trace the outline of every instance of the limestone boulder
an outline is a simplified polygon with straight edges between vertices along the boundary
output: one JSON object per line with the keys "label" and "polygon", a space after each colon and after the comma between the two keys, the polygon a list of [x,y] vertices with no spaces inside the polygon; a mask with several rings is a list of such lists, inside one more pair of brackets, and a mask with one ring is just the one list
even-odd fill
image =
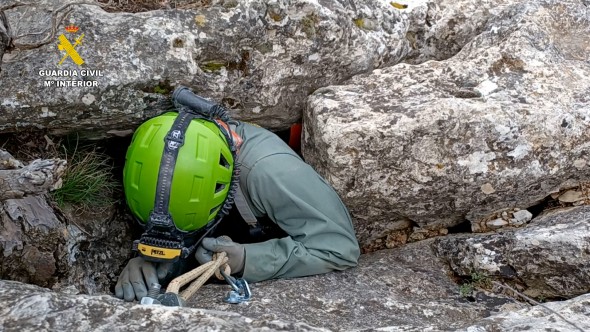
{"label": "limestone boulder", "polygon": [[396,331],[446,331],[467,326],[493,312],[506,310],[514,305],[515,300],[498,295],[480,293],[471,302],[460,295],[459,288],[450,277],[445,263],[437,258],[430,247],[432,239],[398,248],[361,255],[358,267],[346,271],[295,279],[266,281],[250,285],[253,295],[249,302],[233,305],[223,303],[222,298],[229,289],[228,285],[207,285],[199,291],[189,303],[190,306],[219,311],[233,311],[254,319],[277,320],[293,320],[336,331],[375,330],[390,327]]}
{"label": "limestone boulder", "polygon": [[77,295],[70,287],[57,292],[48,289],[13,281],[0,280],[0,326],[6,331],[31,331],[48,330],[73,331],[86,330],[143,331],[147,330],[244,331],[410,331],[513,331],[519,327],[547,325],[557,331],[573,331],[572,326],[560,319],[565,318],[583,328],[588,314],[588,296],[584,295],[569,301],[544,303],[562,316],[561,318],[538,307],[522,309],[525,305],[505,296],[481,292],[469,300],[460,296],[458,287],[450,278],[447,264],[436,257],[432,249],[433,238],[399,248],[362,255],[358,267],[345,271],[296,279],[266,281],[250,285],[254,296],[250,301],[236,305],[224,304],[221,299],[229,287],[221,284],[206,284],[188,303],[188,307],[168,307],[125,302],[110,295]]}
{"label": "limestone boulder", "polygon": [[542,329],[546,331],[566,332],[577,331],[581,332],[590,330],[590,294],[587,294],[565,301],[552,302],[534,306],[511,312],[505,312],[496,314],[482,320],[466,328],[456,330],[462,332],[492,332],[533,331]]}
{"label": "limestone boulder", "polygon": [[319,89],[310,96],[304,116],[303,155],[336,189],[353,214],[360,243],[366,247],[394,232],[406,228],[442,229],[459,224],[466,219],[475,223],[497,211],[509,208],[525,209],[540,202],[551,193],[574,186],[590,177],[589,159],[590,91],[590,20],[587,7],[578,1],[531,0],[514,2],[496,9],[472,40],[466,43],[457,54],[443,61],[429,61],[416,65],[404,63],[355,76],[343,84]]}
{"label": "limestone boulder", "polygon": [[20,281],[55,289],[67,289],[75,293],[81,292],[89,294],[108,293],[125,263],[131,254],[132,234],[132,221],[122,216],[116,215],[114,209],[107,209],[103,211],[92,213],[69,208],[60,213],[52,207],[44,196],[27,196],[23,198],[0,201],[0,278]]}
{"label": "limestone boulder", "polygon": [[175,307],[149,306],[127,303],[108,295],[94,296],[51,292],[47,289],[11,281],[0,281],[0,325],[4,331],[144,331],[148,330],[169,331],[281,331],[327,331],[301,323],[294,323],[283,321],[254,320],[235,313]]}
{"label": "limestone boulder", "polygon": [[[289,1],[283,0],[207,1],[191,9],[162,10],[139,13],[108,13],[96,5],[72,5],[56,0],[42,0],[31,6],[16,6],[5,11],[14,39],[1,60],[0,83],[0,132],[12,132],[27,128],[48,129],[56,134],[79,130],[115,134],[124,133],[149,117],[164,111],[169,106],[162,102],[177,84],[186,85],[202,96],[218,101],[233,109],[235,117],[273,129],[286,128],[300,118],[307,96],[317,88],[338,83],[356,74],[399,62],[410,50],[405,35],[409,20],[387,2],[374,0],[360,2],[344,1]],[[80,67],[58,47],[58,36],[63,33],[72,45],[78,38],[82,38],[74,48],[84,62]],[[74,81],[88,86],[57,86],[66,81]],[[59,24],[52,35],[51,10]],[[76,33],[67,33],[63,27],[72,25],[79,27]],[[55,70],[62,70],[63,77],[54,77]],[[10,8],[11,0],[0,8]]]}
{"label": "limestone boulder", "polygon": [[526,228],[506,229],[493,234],[450,236],[436,239],[433,245],[438,256],[447,261],[456,275],[466,277],[474,273],[506,280],[522,287],[529,296],[549,298],[568,298],[590,292],[590,262],[587,257],[590,252],[590,205],[550,211],[532,220]]}
{"label": "limestone boulder", "polygon": [[484,31],[489,20],[500,13],[507,7],[519,2],[518,0],[484,0],[480,1],[466,0],[441,0],[437,1],[427,0],[406,2],[411,11],[406,14],[410,22],[406,37],[410,44],[411,50],[403,61],[408,63],[417,64],[430,60],[442,60],[450,58],[456,54],[468,43]]}

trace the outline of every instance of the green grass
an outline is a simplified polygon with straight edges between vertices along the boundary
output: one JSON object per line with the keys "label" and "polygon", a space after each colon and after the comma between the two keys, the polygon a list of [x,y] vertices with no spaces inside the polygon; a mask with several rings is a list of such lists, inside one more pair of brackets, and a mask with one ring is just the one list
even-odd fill
{"label": "green grass", "polygon": [[469,297],[471,296],[474,289],[474,287],[472,283],[465,283],[460,286],[459,290],[461,297]]}
{"label": "green grass", "polygon": [[473,272],[470,277],[468,281],[464,282],[459,288],[460,295],[463,297],[470,297],[476,288],[487,289],[491,288],[491,279],[486,275],[482,273],[477,272]]}
{"label": "green grass", "polygon": [[67,204],[73,205],[77,208],[88,210],[104,207],[114,204],[117,200],[113,197],[120,186],[113,176],[113,167],[108,156],[93,149],[76,150],[69,156],[65,155],[68,162],[67,170],[62,179],[63,182],[62,187],[52,192],[51,195],[59,207],[63,207]]}

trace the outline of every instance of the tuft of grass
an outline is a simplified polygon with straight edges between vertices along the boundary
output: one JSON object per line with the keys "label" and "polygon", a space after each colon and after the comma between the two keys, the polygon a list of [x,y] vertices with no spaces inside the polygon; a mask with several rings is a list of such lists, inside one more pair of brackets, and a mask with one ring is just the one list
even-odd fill
{"label": "tuft of grass", "polygon": [[115,204],[116,200],[114,197],[120,186],[113,176],[113,167],[108,156],[93,149],[76,151],[69,157],[65,156],[68,162],[68,167],[62,179],[63,182],[61,187],[50,194],[59,207],[63,208],[66,204],[70,204],[78,208],[85,210],[90,210],[106,207]]}

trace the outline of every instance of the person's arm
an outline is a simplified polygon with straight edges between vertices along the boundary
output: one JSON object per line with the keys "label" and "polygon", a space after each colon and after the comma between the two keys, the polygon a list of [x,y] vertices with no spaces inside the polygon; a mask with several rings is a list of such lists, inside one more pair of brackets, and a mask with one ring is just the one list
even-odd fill
{"label": "person's arm", "polygon": [[259,210],[264,212],[287,233],[288,237],[252,244],[245,244],[246,257],[243,278],[251,282],[277,278],[297,277],[324,273],[335,270],[343,270],[357,265],[360,250],[348,211],[332,187],[307,164],[297,157],[289,154],[274,154],[259,160],[252,168],[248,177],[248,191],[253,204]]}

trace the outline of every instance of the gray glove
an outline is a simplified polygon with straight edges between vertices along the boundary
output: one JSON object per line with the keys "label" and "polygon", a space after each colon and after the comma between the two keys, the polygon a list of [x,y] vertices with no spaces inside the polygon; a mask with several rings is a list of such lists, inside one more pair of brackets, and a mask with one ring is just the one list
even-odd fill
{"label": "gray glove", "polygon": [[148,287],[150,287],[152,283],[159,283],[159,281],[165,278],[170,268],[173,266],[172,263],[162,263],[158,264],[146,261],[141,257],[137,257],[130,260],[119,276],[115,289],[115,296],[129,302],[135,299],[139,301],[142,297],[147,296]]}
{"label": "gray glove", "polygon": [[213,253],[222,252],[227,252],[228,264],[231,269],[231,274],[240,273],[243,271],[245,262],[245,247],[241,244],[233,242],[228,236],[222,236],[217,238],[204,238],[195,253],[195,257],[200,264],[206,263],[212,260]]}

